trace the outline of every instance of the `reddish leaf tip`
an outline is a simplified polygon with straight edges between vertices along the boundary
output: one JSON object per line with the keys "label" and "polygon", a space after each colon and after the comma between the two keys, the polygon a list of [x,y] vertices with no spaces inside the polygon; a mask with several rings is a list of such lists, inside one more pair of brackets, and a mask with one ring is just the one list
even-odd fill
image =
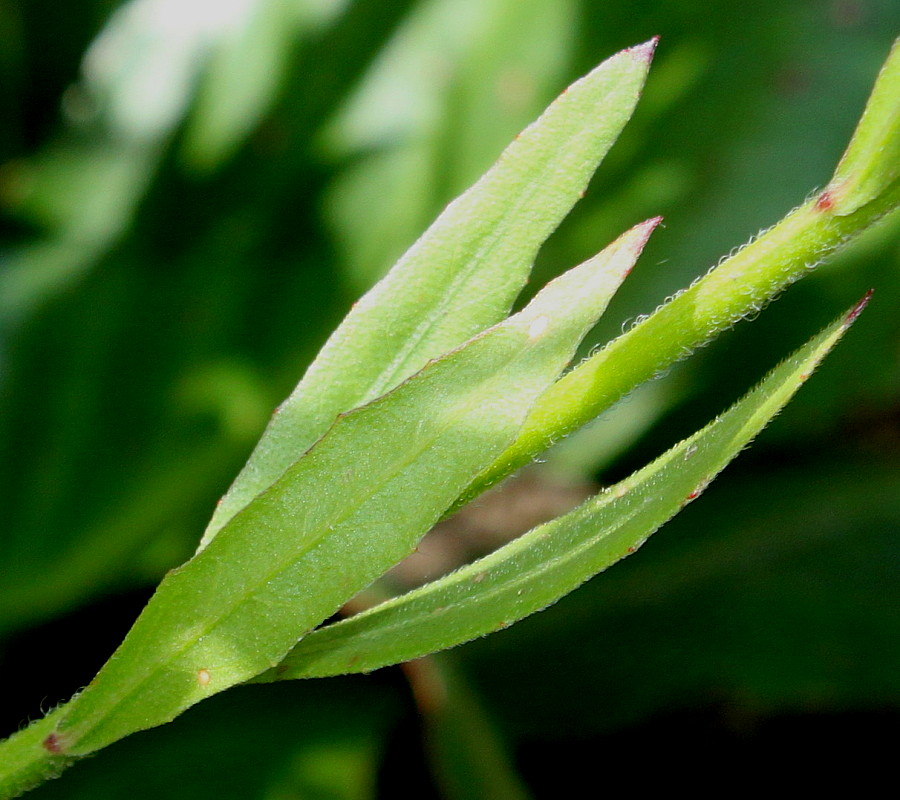
{"label": "reddish leaf tip", "polygon": [[862,312],[867,305],[873,294],[873,290],[869,289],[863,297],[846,315],[844,325],[848,326],[852,324]]}
{"label": "reddish leaf tip", "polygon": [[646,42],[627,49],[628,52],[634,55],[637,59],[642,61],[647,64],[651,62],[660,37],[657,35]]}
{"label": "reddish leaf tip", "polygon": [[639,252],[642,250],[652,233],[663,220],[663,216],[658,216],[644,221],[635,226],[633,230],[639,234],[635,242],[635,250]]}
{"label": "reddish leaf tip", "polygon": [[629,252],[633,255],[633,259],[625,272],[623,277],[627,277],[633,268],[636,260],[643,250],[651,234],[663,219],[660,215],[659,216],[646,220],[636,225],[620,238]]}

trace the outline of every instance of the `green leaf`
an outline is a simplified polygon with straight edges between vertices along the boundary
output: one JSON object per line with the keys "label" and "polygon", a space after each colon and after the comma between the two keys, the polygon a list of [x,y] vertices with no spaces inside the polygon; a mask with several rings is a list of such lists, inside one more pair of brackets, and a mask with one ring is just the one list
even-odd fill
{"label": "green leaf", "polygon": [[254,497],[267,488],[329,428],[338,415],[382,395],[436,357],[504,317],[526,280],[537,250],[579,198],[596,167],[629,119],[644,83],[655,40],[613,56],[569,88],[508,147],[494,167],[448,207],[378,285],[361,299],[334,333],[295,390],[274,416],[256,449],[217,508],[200,545],[204,548],[222,527]]}
{"label": "green leaf", "polygon": [[85,754],[137,730],[164,723],[192,704],[276,665],[299,639],[409,552],[471,479],[512,440],[532,404],[561,371],[634,262],[656,220],[632,228],[605,251],[547,285],[524,310],[433,362],[388,395],[340,417],[331,430],[269,489],[238,514],[206,548],[185,565],[169,573],[117,652],[85,691],[73,701],[56,734],[55,747],[65,754]]}
{"label": "green leaf", "polygon": [[900,179],[900,39],[896,39],[888,58],[881,70],[856,131],[827,188],[818,201],[821,208],[842,216],[850,214],[884,194],[893,183]]}
{"label": "green leaf", "polygon": [[300,642],[279,666],[256,679],[261,682],[367,671],[436,652],[503,628],[551,604],[599,572],[635,551],[648,537],[698,495],[787,402],[858,315],[862,303],[781,364],[759,386],[711,424],[673,448],[651,464],[562,517],[538,527],[496,552],[428,585],[381,604],[350,619],[318,629]]}

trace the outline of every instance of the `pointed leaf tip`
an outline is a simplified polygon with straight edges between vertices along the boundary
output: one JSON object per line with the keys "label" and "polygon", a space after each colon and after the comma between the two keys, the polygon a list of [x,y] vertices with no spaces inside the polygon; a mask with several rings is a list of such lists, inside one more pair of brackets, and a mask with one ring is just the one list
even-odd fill
{"label": "pointed leaf tip", "polygon": [[623,275],[623,279],[629,275],[635,264],[637,259],[641,254],[650,236],[662,220],[663,216],[657,216],[636,225],[621,236],[618,241],[622,244],[624,253],[628,256],[630,262],[626,265]]}
{"label": "pointed leaf tip", "polygon": [[618,282],[623,281],[631,272],[642,252],[651,234],[661,221],[663,217],[659,216],[644,221],[632,227],[617,238],[608,248],[601,252],[587,263],[597,260],[609,260],[610,268],[613,273],[618,266]]}
{"label": "pointed leaf tip", "polygon": [[630,273],[649,237],[661,218],[657,217],[640,223],[623,233],[605,249],[549,282],[519,314],[523,320],[527,319],[530,331],[541,328],[540,323],[535,329],[534,324],[540,322],[548,312],[562,304],[571,307],[573,303],[585,302],[597,311],[595,321],[623,281]]}
{"label": "pointed leaf tip", "polygon": [[645,234],[641,243],[641,248],[645,245],[651,234],[663,221],[665,217],[658,215],[643,222],[634,227],[637,230],[643,230]]}
{"label": "pointed leaf tip", "polygon": [[869,289],[865,294],[847,314],[844,321],[844,326],[848,327],[852,325],[868,304],[873,294],[874,289]]}
{"label": "pointed leaf tip", "polygon": [[626,52],[633,54],[638,60],[642,60],[645,64],[650,64],[653,58],[655,50],[658,44],[660,37],[657,35],[642,44],[627,48]]}

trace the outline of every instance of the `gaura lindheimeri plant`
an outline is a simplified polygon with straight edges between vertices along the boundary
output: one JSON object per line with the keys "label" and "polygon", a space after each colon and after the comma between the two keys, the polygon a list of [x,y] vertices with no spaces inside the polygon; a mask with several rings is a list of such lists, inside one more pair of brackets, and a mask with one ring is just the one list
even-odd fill
{"label": "gaura lindheimeri plant", "polygon": [[751,312],[900,204],[900,48],[894,43],[856,132],[830,183],[769,230],[587,360],[569,368],[577,348],[633,266],[659,219],[640,222],[595,256],[549,283],[519,313],[507,314],[526,281],[537,251],[585,190],[588,180],[630,117],[645,81],[655,44],[653,40],[615,55],[567,89],[476,184],[448,207],[379,284],[352,308],[290,397],[278,408],[258,445],[213,515],[194,557],[167,575],[117,651],[82,693],[0,745],[0,796],[16,796],[81,758],[135,732],[168,722],[195,703],[235,685],[360,672],[421,657],[495,631],[545,607],[635,549],[703,489],[785,404],[856,318],[868,298],[859,301],[720,417],[630,477],[485,557],[443,578],[334,624],[321,624],[409,553],[432,526],[645,382]]}

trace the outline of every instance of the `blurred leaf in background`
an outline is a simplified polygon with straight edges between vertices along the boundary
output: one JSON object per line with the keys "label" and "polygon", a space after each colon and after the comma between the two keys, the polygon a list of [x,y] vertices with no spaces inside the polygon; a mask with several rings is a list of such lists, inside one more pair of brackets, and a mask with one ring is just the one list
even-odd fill
{"label": "blurred leaf in background", "polygon": [[[662,213],[667,219],[589,345],[608,339],[827,182],[900,24],[900,8],[889,0],[636,3],[623,0],[129,0],[10,0],[0,5],[0,204],[0,483],[5,511],[0,532],[0,669],[17,696],[9,701],[4,734],[87,681],[127,628],[148,588],[194,549],[205,522],[270,415],[351,302],[383,273],[444,205],[487,167],[511,137],[568,83],[616,50],[661,34],[662,42],[639,110],[584,198],[543,250],[533,285],[582,260],[639,220]],[[898,527],[900,520],[900,220],[893,218],[791,290],[776,303],[548,454],[544,477],[612,482],[708,421],[774,363],[872,286],[877,293],[865,317],[798,399],[711,491],[635,557],[535,618],[459,651],[454,674],[466,703],[478,703],[537,797],[553,796],[548,773],[584,769],[577,746],[641,724],[650,743],[654,721],[689,713],[746,737],[787,713],[898,713],[900,702]],[[72,770],[84,797],[159,796],[161,783],[113,784],[144,760],[192,797],[389,797],[393,740],[419,730],[397,677],[249,688],[155,731],[140,747],[127,740]],[[216,730],[207,759],[222,766],[259,739],[257,785],[198,782],[198,753],[184,747]],[[351,788],[310,789],[308,772],[328,763],[361,777]],[[830,746],[875,746],[848,725]],[[283,729],[286,707],[302,721]],[[620,764],[647,754],[636,744]]]}

